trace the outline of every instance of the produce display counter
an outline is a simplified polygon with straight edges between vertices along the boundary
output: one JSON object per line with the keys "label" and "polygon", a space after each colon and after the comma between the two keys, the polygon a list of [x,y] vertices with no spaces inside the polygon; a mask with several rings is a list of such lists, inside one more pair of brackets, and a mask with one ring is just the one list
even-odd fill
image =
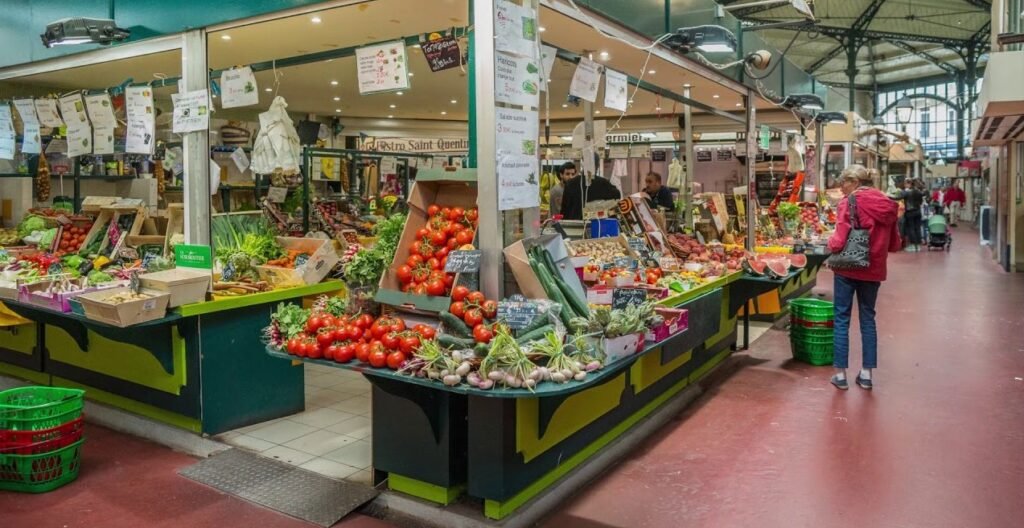
{"label": "produce display counter", "polygon": [[446,506],[463,494],[483,501],[485,516],[500,520],[539,495],[689,385],[700,380],[729,355],[737,337],[736,307],[750,300],[734,289],[742,274],[736,272],[661,303],[689,310],[689,329],[663,341],[648,344],[641,352],[613,362],[579,382],[541,384],[536,390],[502,389],[483,390],[465,385],[449,387],[435,381],[408,376],[354,362],[341,364],[322,360],[304,360],[267,348],[267,356],[289,361],[296,366],[305,361],[363,372],[373,389],[373,465],[377,484],[387,479],[390,489]]}
{"label": "produce display counter", "polygon": [[[816,285],[818,273],[829,255],[806,254],[807,260],[806,267],[781,279],[770,279],[763,277],[756,278],[775,283],[775,287],[767,289],[760,295],[754,297],[754,302],[746,308],[751,311],[750,318],[757,321],[774,323],[788,313],[787,301],[807,295]],[[755,279],[752,277],[745,277],[744,280]]]}
{"label": "produce display counter", "polygon": [[304,407],[303,371],[279,369],[279,361],[251,351],[262,349],[261,332],[276,303],[341,290],[344,285],[338,280],[318,284],[190,304],[173,310],[160,319],[123,328],[92,320],[73,313],[60,313],[26,303],[4,300],[7,309],[32,323],[7,327],[0,332],[0,371],[38,384],[87,389],[86,397],[195,432],[214,434],[302,411]]}

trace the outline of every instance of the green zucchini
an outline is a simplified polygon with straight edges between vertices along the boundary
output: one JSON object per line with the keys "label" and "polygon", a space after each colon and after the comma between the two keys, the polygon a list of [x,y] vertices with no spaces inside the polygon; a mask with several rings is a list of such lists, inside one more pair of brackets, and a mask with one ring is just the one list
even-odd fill
{"label": "green zucchini", "polygon": [[573,310],[580,316],[585,317],[589,317],[589,308],[586,302],[578,297],[576,291],[567,284],[561,275],[560,271],[549,251],[543,248],[538,247],[538,253],[541,258],[541,263],[546,265],[552,274],[556,284],[560,289],[567,300],[571,305]]}
{"label": "green zucchini", "polygon": [[544,339],[547,333],[554,331],[554,326],[549,324],[548,324],[522,335],[516,339],[517,343],[524,344],[533,341]]}
{"label": "green zucchini", "polygon": [[446,333],[453,335],[459,338],[468,339],[472,338],[472,330],[459,318],[447,311],[441,311],[439,315],[440,320],[444,323]]}
{"label": "green zucchini", "polygon": [[462,339],[450,334],[439,334],[436,339],[440,345],[446,348],[461,350],[474,348],[474,342],[470,339]]}
{"label": "green zucchini", "polygon": [[518,330],[517,334],[521,335],[525,334],[549,324],[549,317],[545,314],[538,314],[533,320],[530,324]]}
{"label": "green zucchini", "polygon": [[564,324],[568,327],[572,316],[569,312],[573,311],[567,308],[567,302],[558,287],[554,284],[554,280],[551,276],[546,267],[538,263],[534,257],[528,254],[528,260],[531,266],[534,270],[546,293],[550,296],[552,300],[560,304],[562,308],[559,312],[559,316],[562,320]]}

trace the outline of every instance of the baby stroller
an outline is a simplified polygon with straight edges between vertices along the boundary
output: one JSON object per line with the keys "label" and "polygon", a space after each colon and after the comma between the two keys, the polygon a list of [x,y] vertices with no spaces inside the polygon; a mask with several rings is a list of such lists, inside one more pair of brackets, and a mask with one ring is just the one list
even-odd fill
{"label": "baby stroller", "polygon": [[948,224],[942,210],[941,206],[936,206],[933,215],[929,217],[927,224],[927,249],[930,251],[934,248],[948,251],[950,250],[952,238]]}

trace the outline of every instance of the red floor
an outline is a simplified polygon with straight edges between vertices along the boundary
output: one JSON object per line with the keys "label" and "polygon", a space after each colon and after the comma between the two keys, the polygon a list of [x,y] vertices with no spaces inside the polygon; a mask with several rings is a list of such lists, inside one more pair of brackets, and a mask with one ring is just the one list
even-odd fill
{"label": "red floor", "polygon": [[[178,476],[177,471],[196,462],[194,458],[146,441],[91,424],[86,425],[87,440],[83,455],[82,469],[77,481],[47,494],[35,495],[0,492],[0,528],[182,528],[210,527],[309,528],[315,525],[283,515]],[[374,519],[353,513],[336,526],[342,528],[377,528],[391,526]]]}
{"label": "red floor", "polygon": [[[775,330],[758,340],[750,353],[737,356],[743,366],[603,478],[589,486],[545,525],[553,528],[594,527],[783,527],[787,528],[940,527],[998,528],[1024,525],[1024,274],[1006,275],[987,258],[988,250],[979,248],[976,233],[962,227],[956,232],[952,253],[892,254],[889,280],[883,284],[877,306],[880,340],[879,369],[875,371],[875,390],[868,393],[855,386],[843,393],[829,386],[830,367],[811,367],[790,361],[787,334]],[[831,291],[831,273],[819,276],[820,291]],[[850,367],[860,368],[859,344],[853,344]]]}

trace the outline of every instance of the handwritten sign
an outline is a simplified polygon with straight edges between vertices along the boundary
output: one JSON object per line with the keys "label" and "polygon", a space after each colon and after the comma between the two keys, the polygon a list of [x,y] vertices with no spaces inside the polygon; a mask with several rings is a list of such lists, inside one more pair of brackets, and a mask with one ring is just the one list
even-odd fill
{"label": "handwritten sign", "polygon": [[275,203],[282,203],[286,200],[288,188],[286,187],[279,187],[271,186],[268,190],[267,197],[270,202]]}
{"label": "handwritten sign", "polygon": [[409,88],[409,79],[407,69],[406,53],[404,41],[398,40],[356,49],[356,62],[359,93],[366,94],[387,91],[404,90]]}
{"label": "handwritten sign", "polygon": [[627,239],[628,247],[635,252],[639,254],[649,251],[649,248],[646,241],[642,238],[635,237],[631,237]]}
{"label": "handwritten sign", "polygon": [[697,162],[712,162],[713,156],[710,150],[698,150],[695,157]]}
{"label": "handwritten sign", "polygon": [[669,270],[676,270],[681,269],[682,265],[681,261],[675,257],[661,257],[659,260],[659,264],[662,269]]}
{"label": "handwritten sign", "polygon": [[478,250],[462,250],[449,252],[445,267],[445,272],[450,273],[459,273],[463,272],[470,273],[475,273],[479,271],[482,251]]}
{"label": "handwritten sign", "polygon": [[528,301],[521,295],[515,294],[505,301],[500,301],[498,305],[497,318],[505,322],[510,328],[515,329],[525,328],[531,324],[538,315],[538,309],[536,304]]}
{"label": "handwritten sign", "polygon": [[633,259],[627,256],[616,256],[613,260],[614,267],[621,268],[629,268],[634,267],[633,264],[634,263]]}
{"label": "handwritten sign", "polygon": [[639,288],[615,288],[612,293],[612,309],[623,309],[630,305],[644,303],[647,299],[647,290]]}
{"label": "handwritten sign", "polygon": [[460,65],[461,55],[457,39],[449,36],[427,42],[421,44],[421,50],[432,72],[437,72],[457,67]]}

